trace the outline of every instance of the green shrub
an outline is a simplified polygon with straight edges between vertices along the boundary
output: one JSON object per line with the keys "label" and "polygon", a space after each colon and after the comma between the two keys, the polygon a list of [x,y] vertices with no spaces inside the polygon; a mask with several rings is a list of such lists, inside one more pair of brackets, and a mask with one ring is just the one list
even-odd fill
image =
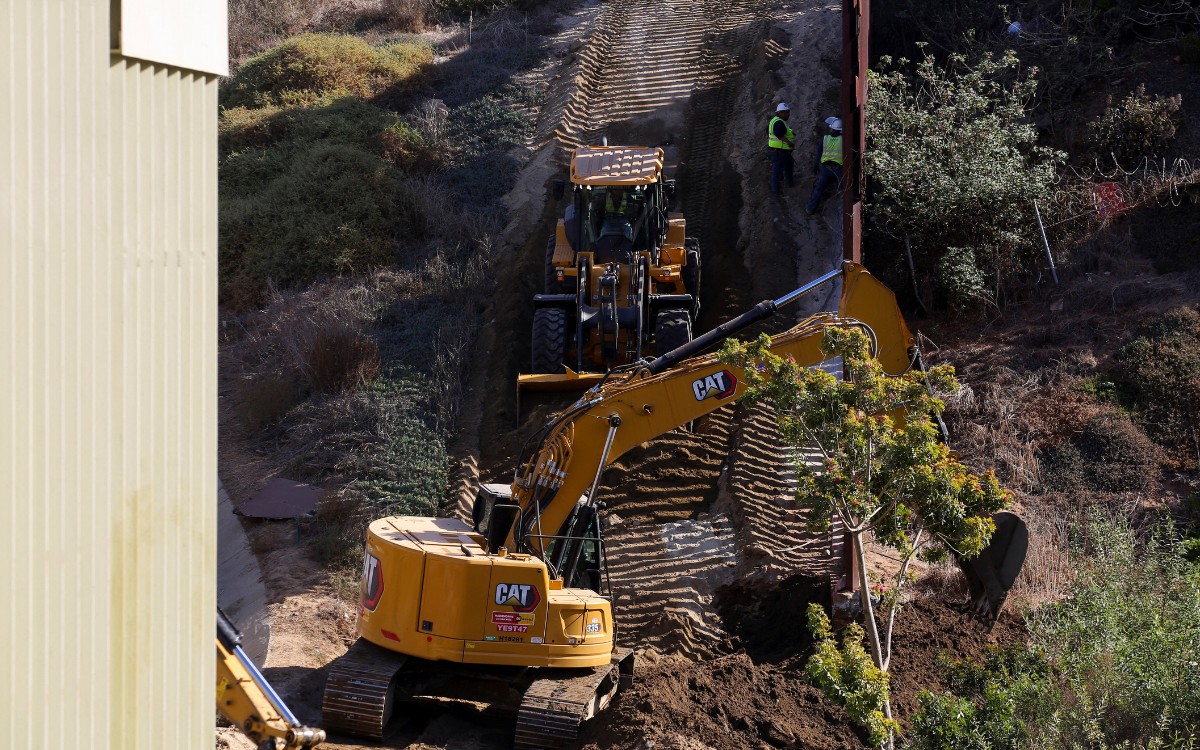
{"label": "green shrub", "polygon": [[1154,439],[1171,450],[1173,456],[1185,469],[1200,466],[1200,339],[1200,312],[1192,308],[1178,308],[1163,315],[1142,328],[1137,336],[1118,351],[1115,360],[1123,387],[1130,395],[1135,415]]}
{"label": "green shrub", "polygon": [[1144,157],[1158,154],[1173,140],[1179,123],[1182,98],[1179,94],[1173,97],[1147,96],[1144,83],[1115,106],[1109,106],[1098,119],[1089,124],[1089,131],[1095,148],[1102,157],[1112,156],[1118,163],[1129,164]]}
{"label": "green shrub", "polygon": [[1160,471],[1161,453],[1152,441],[1123,413],[1109,412],[1092,418],[1080,433],[1070,441],[1046,452],[1041,458],[1043,480],[1048,489],[1067,492],[1083,490],[1106,492],[1146,492],[1156,485]]}
{"label": "green shrub", "polygon": [[952,56],[944,67],[929,55],[917,63],[911,78],[905,71],[903,59],[896,68],[884,57],[880,72],[870,71],[871,109],[867,122],[870,142],[865,165],[878,190],[870,208],[874,224],[895,237],[909,239],[915,261],[925,272],[936,272],[949,247],[954,248],[948,261],[952,273],[937,274],[954,286],[945,290],[952,300],[972,299],[980,295],[980,278],[1012,277],[1022,272],[1041,255],[1032,202],[1048,195],[1064,154],[1037,145],[1037,132],[1027,113],[1037,86],[1036,71],[1020,71],[1020,62],[1010,51],[1001,57],[985,55],[970,65],[962,56]]}
{"label": "green shrub", "polygon": [[808,626],[817,642],[814,651],[805,668],[806,676],[831,700],[845,709],[852,723],[866,730],[870,744],[875,747],[883,746],[900,727],[895,721],[885,717],[884,709],[889,699],[889,675],[875,666],[863,645],[864,631],[857,623],[848,624],[843,631],[841,648],[835,641],[828,617],[819,604],[810,603],[807,612]]}
{"label": "green shrub", "polygon": [[[220,258],[223,285],[245,290],[264,290],[269,281],[285,287],[321,276],[354,271],[359,272],[394,261],[395,234],[421,235],[424,230],[423,219],[414,211],[415,199],[408,186],[383,159],[351,146],[319,146],[288,159],[258,151],[244,157],[252,161],[247,169],[238,169],[239,156],[231,157],[223,168],[220,233]],[[230,181],[248,182],[247,172],[266,183],[260,190],[244,195],[229,186]],[[276,177],[269,176],[274,169],[282,170]],[[241,302],[257,302],[252,298]]]}
{"label": "green shrub", "polygon": [[962,309],[987,298],[986,280],[973,251],[969,248],[957,248],[949,247],[937,262],[937,280],[946,293],[952,307]]}
{"label": "green shrub", "polygon": [[1086,530],[1087,547],[1073,552],[1077,576],[1065,598],[1037,609],[1028,619],[1032,645],[991,652],[982,664],[942,662],[950,692],[921,695],[921,711],[913,718],[910,747],[922,750],[1053,748],[1064,750],[1155,750],[1195,748],[1200,715],[1200,568],[1186,559],[1186,552],[1169,523],[1141,544],[1129,526],[1094,520]]}
{"label": "green shrub", "polygon": [[1181,557],[1172,527],[1161,528],[1143,547],[1127,526],[1094,521],[1089,530],[1090,554],[1082,559],[1077,582],[1062,603],[1046,606],[1033,615],[1030,626],[1036,641],[1057,673],[1063,697],[1054,736],[1046,746],[1069,748],[1118,747],[1122,742],[1138,748],[1171,746],[1173,738],[1195,736],[1200,726],[1200,570]]}
{"label": "green shrub", "polygon": [[982,664],[959,660],[938,659],[939,666],[945,674],[949,690],[942,693],[923,692],[918,696],[919,710],[914,716],[906,747],[916,750],[1014,750],[1031,747],[1033,738],[1052,720],[1056,697],[1049,665],[1039,653],[1024,646],[1016,646],[1005,649],[993,648],[989,650]]}
{"label": "green shrub", "polygon": [[282,44],[243,63],[232,79],[221,91],[221,105],[228,108],[240,107],[289,106],[310,105],[347,96],[368,99],[396,87],[411,86],[434,57],[430,45],[411,41],[373,47],[358,37],[334,34],[306,34],[289,39]]}
{"label": "green shrub", "polygon": [[220,152],[224,162],[229,156],[266,148],[282,149],[281,158],[321,144],[354,146],[382,157],[404,171],[429,171],[441,165],[441,149],[399,115],[354,98],[342,98],[325,105],[288,108],[267,107],[255,108],[238,107],[222,111],[218,127]]}

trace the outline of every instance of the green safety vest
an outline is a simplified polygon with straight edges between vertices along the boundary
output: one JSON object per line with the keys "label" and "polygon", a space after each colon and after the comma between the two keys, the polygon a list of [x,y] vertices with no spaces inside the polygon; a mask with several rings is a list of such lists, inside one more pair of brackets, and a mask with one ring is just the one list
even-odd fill
{"label": "green safety vest", "polygon": [[795,141],[794,132],[780,117],[776,116],[770,120],[768,127],[768,146],[771,148],[791,150],[792,146],[788,142],[777,138],[774,134],[774,125],[778,120],[785,123],[786,135],[787,140],[794,144]]}
{"label": "green safety vest", "polygon": [[826,135],[823,139],[823,145],[820,159],[821,163],[832,162],[838,164],[839,166],[843,164],[843,139],[841,135],[836,136]]}
{"label": "green safety vest", "polygon": [[611,191],[607,193],[605,205],[605,211],[610,214],[617,213],[622,213],[629,198],[623,193],[618,195]]}

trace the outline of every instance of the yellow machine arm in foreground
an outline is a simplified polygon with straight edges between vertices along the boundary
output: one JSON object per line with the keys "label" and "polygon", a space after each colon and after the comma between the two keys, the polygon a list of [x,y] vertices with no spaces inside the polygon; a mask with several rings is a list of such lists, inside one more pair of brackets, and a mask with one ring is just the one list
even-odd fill
{"label": "yellow machine arm in foreground", "polygon": [[224,717],[237,726],[262,750],[302,750],[315,747],[325,740],[325,731],[302,726],[239,645],[240,634],[222,611],[218,610],[216,647],[217,651],[217,709]]}

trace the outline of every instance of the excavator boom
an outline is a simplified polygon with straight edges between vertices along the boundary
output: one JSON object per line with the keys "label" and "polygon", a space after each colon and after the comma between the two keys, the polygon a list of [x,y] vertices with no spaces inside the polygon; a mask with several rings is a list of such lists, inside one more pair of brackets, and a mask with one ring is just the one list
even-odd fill
{"label": "excavator boom", "polygon": [[774,313],[776,309],[828,282],[842,282],[838,313],[818,313],[772,339],[772,350],[805,365],[816,365],[827,359],[820,347],[823,332],[831,326],[844,325],[865,328],[875,343],[875,355],[889,374],[900,374],[913,366],[916,349],[891,292],[858,264],[846,263],[844,268],[827,274],[779,300],[765,301],[746,313],[682,347],[625,374],[614,375],[550,421],[534,439],[538,447],[523,457],[512,487],[512,502],[521,507],[520,518],[508,534],[507,547],[544,556],[546,539],[564,534],[564,526],[581,497],[592,497],[603,468],[632,448],[736,401],[744,392],[745,375],[739,368],[717,362],[716,354],[693,356]]}

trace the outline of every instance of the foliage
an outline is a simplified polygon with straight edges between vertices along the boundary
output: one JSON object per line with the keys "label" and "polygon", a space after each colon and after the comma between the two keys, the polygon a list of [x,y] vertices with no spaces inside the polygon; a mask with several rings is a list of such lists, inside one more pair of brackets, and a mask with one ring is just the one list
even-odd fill
{"label": "foliage", "polygon": [[884,707],[889,701],[889,674],[875,666],[863,646],[864,631],[859,625],[852,623],[844,629],[840,649],[835,641],[828,617],[818,604],[810,603],[807,612],[808,626],[816,641],[813,654],[806,664],[805,671],[810,680],[836,704],[844,707],[852,723],[866,730],[870,744],[876,747],[882,746],[900,728],[897,722],[885,716]]}
{"label": "foliage", "polygon": [[[793,360],[770,353],[770,338],[764,335],[752,343],[726,342],[720,360],[745,367],[748,401],[770,400],[775,404],[783,440],[794,447],[817,446],[823,459],[818,467],[798,462],[796,501],[809,512],[810,522],[824,530],[836,514],[852,529],[867,520],[878,542],[901,549],[912,543],[911,532],[919,526],[968,557],[978,553],[986,544],[994,528],[989,516],[1006,505],[1008,497],[991,471],[979,476],[970,474],[938,439],[932,416],[941,413],[945,404],[930,393],[925,374],[910,372],[894,377],[885,375],[880,364],[870,356],[868,337],[856,328],[835,326],[826,329],[820,346],[827,357],[842,355],[848,375],[845,382],[822,370],[802,367]],[[935,391],[952,392],[957,388],[952,367],[943,365],[928,370],[928,382]],[[904,422],[898,421],[898,409],[905,409]]]}
{"label": "foliage", "polygon": [[962,309],[987,297],[986,279],[976,259],[974,251],[969,248],[948,247],[942,257],[937,261],[936,276],[938,283],[945,291],[952,307]]}
{"label": "foliage", "polygon": [[[223,191],[220,209],[220,261],[227,302],[246,301],[255,302],[269,281],[286,286],[321,276],[353,271],[362,272],[394,261],[392,239],[395,233],[421,234],[424,230],[423,218],[412,210],[416,200],[409,186],[380,158],[350,146],[318,146],[292,159],[278,175],[253,192]],[[222,185],[239,173],[239,158],[253,159],[250,170],[276,155],[258,152],[228,159]]]}
{"label": "foliage", "polygon": [[1145,92],[1145,84],[1140,84],[1137,89],[1114,106],[1109,106],[1099,118],[1088,125],[1095,148],[1101,156],[1110,156],[1118,163],[1128,166],[1144,157],[1159,154],[1173,139],[1179,124],[1182,97],[1148,96]]}
{"label": "foliage", "polygon": [[1126,742],[1135,747],[1151,747],[1177,736],[1194,735],[1200,728],[1200,592],[1200,570],[1182,558],[1173,527],[1165,526],[1140,547],[1130,528],[1098,521],[1090,526],[1090,555],[1068,599],[1035,612],[1029,624],[1036,640],[1059,675],[1063,705],[1052,744],[1063,748],[1114,747]]}
{"label": "foliage", "polygon": [[[782,438],[800,456],[802,449],[816,448],[821,460],[815,466],[798,458],[796,499],[814,529],[827,530],[833,518],[838,518],[852,537],[858,557],[860,600],[875,667],[886,674],[890,660],[891,633],[912,558],[919,552],[932,560],[948,548],[970,558],[984,549],[995,527],[990,515],[1007,505],[1009,493],[1001,488],[992,471],[977,477],[966,470],[939,440],[933,419],[945,406],[931,391],[952,391],[958,386],[948,365],[889,377],[870,353],[870,339],[855,326],[826,326],[819,346],[826,359],[841,355],[847,378],[843,382],[821,369],[802,367],[793,359],[770,352],[771,340],[765,335],[750,343],[726,341],[719,360],[741,367],[744,373],[747,401],[773,401]],[[862,536],[869,530],[876,541],[901,552],[902,565],[879,602],[887,624],[881,636],[870,591]],[[891,702],[882,696],[883,718],[891,721]],[[892,747],[891,725],[884,726],[888,746]]]}
{"label": "foliage", "polygon": [[990,648],[982,665],[968,661],[939,658],[939,665],[945,674],[949,690],[941,693],[925,691],[919,695],[920,710],[913,718],[907,746],[913,750],[1015,750],[1032,746],[1032,739],[1052,718],[1056,690],[1048,663],[1040,653],[1022,645],[1004,649]]}
{"label": "foliage", "polygon": [[1200,312],[1192,308],[1178,308],[1161,316],[1142,327],[1137,336],[1118,351],[1115,360],[1118,376],[1131,398],[1136,417],[1156,441],[1170,449],[1183,466],[1193,468],[1200,464]]}
{"label": "foliage", "polygon": [[1010,277],[1021,272],[1040,250],[1032,203],[1048,194],[1064,154],[1038,145],[1036,128],[1028,121],[1028,105],[1037,87],[1036,70],[1022,72],[1017,57],[1010,51],[997,58],[986,54],[970,65],[963,55],[952,55],[944,69],[929,55],[916,64],[913,78],[903,73],[904,60],[895,69],[888,58],[881,60],[880,71],[870,71],[871,99],[866,167],[878,187],[871,211],[876,222],[895,236],[909,238],[916,263],[927,271],[935,268],[949,253],[949,272],[941,275],[953,300],[978,298],[982,278]]}
{"label": "foliage", "polygon": [[1109,410],[1089,420],[1081,432],[1065,443],[1047,451],[1041,458],[1044,482],[1047,488],[1054,491],[1146,492],[1156,484],[1160,470],[1161,452],[1145,434],[1124,414]]}
{"label": "foliage", "polygon": [[[252,149],[271,149],[270,159],[279,162],[290,161],[303,152],[322,144],[353,146],[377,155],[399,168],[409,171],[427,171],[439,165],[441,157],[439,148],[419,130],[399,115],[354,98],[341,98],[324,105],[286,108],[272,107],[253,108],[239,107],[223,110],[218,125],[218,143],[223,167],[230,156],[241,155]],[[261,181],[251,185],[237,185],[246,188],[261,187]]]}
{"label": "foliage", "polygon": [[1188,546],[1180,544],[1170,523],[1160,527],[1142,543],[1127,525],[1093,519],[1086,529],[1087,545],[1075,550],[1077,577],[1065,598],[1037,609],[1028,619],[1033,644],[989,653],[983,664],[942,662],[950,692],[921,695],[921,712],[913,718],[912,748],[1061,748],[1065,750],[1149,750],[1153,748],[1194,748],[1200,719],[1200,567],[1188,559]]}
{"label": "foliage", "polygon": [[221,91],[222,107],[247,107],[311,105],[343,97],[370,98],[397,87],[411,87],[432,59],[432,48],[421,42],[400,42],[375,48],[356,36],[336,34],[306,34],[289,39],[278,46],[248,60],[239,67],[234,77]]}

